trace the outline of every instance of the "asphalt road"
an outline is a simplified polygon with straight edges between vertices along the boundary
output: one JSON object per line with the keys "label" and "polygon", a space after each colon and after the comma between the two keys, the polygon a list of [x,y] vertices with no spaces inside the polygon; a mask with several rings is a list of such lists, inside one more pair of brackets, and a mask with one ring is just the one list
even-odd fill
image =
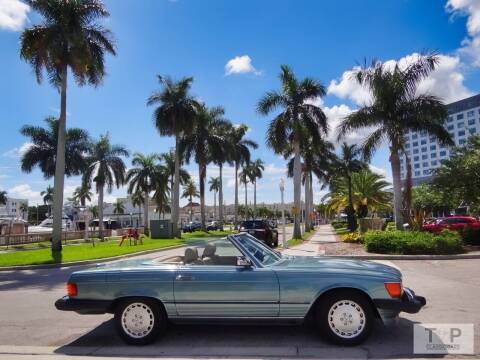
{"label": "asphalt road", "polygon": [[[251,356],[258,357],[318,357],[365,358],[412,357],[412,324],[416,322],[451,323],[474,323],[476,328],[475,346],[476,354],[480,354],[480,310],[480,267],[479,260],[393,261],[404,273],[404,283],[426,297],[429,303],[419,314],[403,314],[397,326],[387,329],[378,324],[369,340],[361,346],[352,348],[338,348],[324,342],[313,329],[306,326],[287,327],[279,326],[171,326],[167,335],[148,347],[126,347],[115,334],[110,314],[83,316],[73,313],[56,311],[53,302],[64,294],[64,285],[70,272],[86,267],[76,267],[28,271],[0,272],[0,358],[7,358],[7,353],[31,353],[52,352],[58,354],[89,354],[109,356],[119,355],[187,357]],[[40,347],[32,350],[31,346]]]}

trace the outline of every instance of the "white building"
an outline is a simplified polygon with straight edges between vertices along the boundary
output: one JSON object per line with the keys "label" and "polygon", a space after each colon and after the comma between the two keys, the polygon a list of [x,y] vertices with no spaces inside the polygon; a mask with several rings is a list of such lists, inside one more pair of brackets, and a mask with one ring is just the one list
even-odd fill
{"label": "white building", "polygon": [[[447,159],[449,159],[451,153],[450,148],[440,145],[436,137],[430,136],[425,132],[414,131],[410,131],[405,134],[405,151],[410,159],[412,168],[412,179],[414,185],[432,180],[432,173],[437,168]],[[473,135],[480,134],[480,94],[447,105],[449,115],[446,121],[445,126],[454,140],[455,145],[459,146],[465,144],[468,138]],[[401,159],[401,179],[406,180],[406,159],[404,154]]]}
{"label": "white building", "polygon": [[7,197],[7,200],[5,205],[0,206],[0,218],[21,218],[27,221],[28,215],[28,211],[22,211],[22,204],[25,204],[28,210],[28,199],[19,199]]}

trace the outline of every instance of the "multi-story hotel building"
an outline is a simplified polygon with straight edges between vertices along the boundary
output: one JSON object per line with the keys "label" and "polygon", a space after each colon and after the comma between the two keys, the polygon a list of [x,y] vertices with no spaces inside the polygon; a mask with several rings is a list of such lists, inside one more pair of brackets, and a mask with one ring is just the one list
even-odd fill
{"label": "multi-story hotel building", "polygon": [[[405,134],[405,152],[410,158],[412,169],[412,179],[414,185],[432,180],[434,170],[440,166],[444,161],[450,157],[451,152],[449,148],[440,144],[435,136],[429,136],[426,132],[418,131],[410,131]],[[447,105],[448,109],[448,117],[445,123],[445,127],[451,135],[454,140],[456,146],[465,144],[468,138],[473,135],[480,134],[480,94]],[[401,159],[401,179],[406,180],[406,158],[404,154]]]}

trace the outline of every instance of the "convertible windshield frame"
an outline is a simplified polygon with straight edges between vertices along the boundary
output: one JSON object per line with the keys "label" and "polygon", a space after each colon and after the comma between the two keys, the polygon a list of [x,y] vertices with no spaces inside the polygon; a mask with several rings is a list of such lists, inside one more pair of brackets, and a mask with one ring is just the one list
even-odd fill
{"label": "convertible windshield frame", "polygon": [[[268,267],[278,262],[282,259],[282,254],[268,247],[263,243],[251,235],[247,233],[241,233],[237,234],[233,234],[228,236],[228,237],[234,244],[256,267],[263,268]],[[271,257],[277,259],[271,263],[265,264],[254,256],[250,252],[238,239],[240,236],[247,237],[249,241],[253,243],[257,246],[263,249],[264,251],[269,253]]]}

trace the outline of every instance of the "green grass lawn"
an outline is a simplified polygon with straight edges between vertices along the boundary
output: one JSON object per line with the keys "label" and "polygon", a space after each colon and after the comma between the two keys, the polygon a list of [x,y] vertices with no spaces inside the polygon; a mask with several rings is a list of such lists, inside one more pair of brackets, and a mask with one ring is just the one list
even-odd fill
{"label": "green grass lawn", "polygon": [[199,231],[191,233],[183,234],[181,239],[159,239],[143,238],[143,245],[131,246],[126,242],[120,248],[118,239],[109,239],[103,242],[95,241],[95,246],[90,242],[69,242],[69,245],[64,246],[61,255],[61,259],[53,259],[50,248],[39,248],[32,250],[22,250],[5,253],[0,253],[0,267],[26,265],[62,263],[86,260],[106,258],[133,253],[149,250],[160,249],[172,246],[185,244],[185,240],[193,238],[215,237],[229,235],[230,231],[218,231],[204,232]]}
{"label": "green grass lawn", "polygon": [[350,231],[348,228],[334,228],[335,231],[337,235],[343,235],[351,232]]}
{"label": "green grass lawn", "polygon": [[311,230],[313,231],[308,231],[303,234],[302,239],[292,239],[287,242],[289,247],[299,245],[303,242],[309,239],[315,232],[315,230]]}

